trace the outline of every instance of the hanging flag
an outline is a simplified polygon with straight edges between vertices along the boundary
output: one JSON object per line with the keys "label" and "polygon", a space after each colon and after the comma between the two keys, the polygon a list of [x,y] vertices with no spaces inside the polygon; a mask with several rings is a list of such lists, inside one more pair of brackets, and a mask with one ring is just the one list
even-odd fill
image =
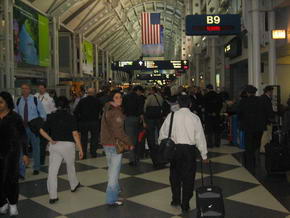
{"label": "hanging flag", "polygon": [[149,44],[161,44],[161,34],[160,17],[160,13],[151,13],[143,12],[141,21],[142,23],[142,42],[144,45]]}

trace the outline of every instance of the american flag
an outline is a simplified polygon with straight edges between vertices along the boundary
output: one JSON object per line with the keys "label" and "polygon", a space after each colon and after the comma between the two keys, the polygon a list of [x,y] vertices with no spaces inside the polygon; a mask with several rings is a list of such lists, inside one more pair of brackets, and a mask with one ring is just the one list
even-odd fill
{"label": "american flag", "polygon": [[146,12],[142,13],[142,42],[144,45],[147,44],[161,44],[161,32],[160,17],[160,13],[149,13]]}

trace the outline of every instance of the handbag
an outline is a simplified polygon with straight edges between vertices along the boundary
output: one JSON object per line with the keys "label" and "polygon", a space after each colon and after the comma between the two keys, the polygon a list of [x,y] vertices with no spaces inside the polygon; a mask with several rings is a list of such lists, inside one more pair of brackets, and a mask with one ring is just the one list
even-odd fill
{"label": "handbag", "polygon": [[149,119],[159,119],[161,118],[163,113],[162,108],[160,104],[156,95],[153,96],[155,97],[158,104],[158,106],[149,106],[146,108],[145,117]]}
{"label": "handbag", "polygon": [[130,150],[130,145],[128,145],[125,143],[118,139],[116,139],[116,141],[115,145],[117,154],[121,154],[125,152]]}
{"label": "handbag", "polygon": [[159,147],[159,162],[164,164],[170,162],[174,157],[176,149],[176,145],[174,141],[171,138],[174,115],[174,112],[171,113],[170,124],[168,138],[162,140]]}

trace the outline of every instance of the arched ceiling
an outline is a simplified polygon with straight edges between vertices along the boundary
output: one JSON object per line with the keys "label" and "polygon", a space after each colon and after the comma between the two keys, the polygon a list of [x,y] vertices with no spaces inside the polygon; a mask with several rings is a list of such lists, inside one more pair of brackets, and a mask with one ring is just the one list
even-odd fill
{"label": "arched ceiling", "polygon": [[63,23],[71,29],[77,32],[84,34],[85,38],[97,44],[99,48],[108,51],[115,60],[136,59],[141,56],[141,12],[161,12],[161,23],[164,27],[165,56],[168,58],[179,58],[171,55],[175,53],[180,54],[181,50],[182,19],[184,19],[184,0],[99,0],[29,0],[34,6],[43,11],[54,16],[58,16]]}

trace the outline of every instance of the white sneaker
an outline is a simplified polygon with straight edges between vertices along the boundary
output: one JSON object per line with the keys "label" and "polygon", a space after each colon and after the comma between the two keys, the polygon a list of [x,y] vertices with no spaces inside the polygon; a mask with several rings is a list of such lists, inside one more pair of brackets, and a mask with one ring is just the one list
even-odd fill
{"label": "white sneaker", "polygon": [[8,203],[7,203],[1,207],[0,208],[0,214],[7,214],[9,207]]}
{"label": "white sneaker", "polygon": [[10,216],[18,216],[18,210],[16,205],[10,205],[9,210]]}

